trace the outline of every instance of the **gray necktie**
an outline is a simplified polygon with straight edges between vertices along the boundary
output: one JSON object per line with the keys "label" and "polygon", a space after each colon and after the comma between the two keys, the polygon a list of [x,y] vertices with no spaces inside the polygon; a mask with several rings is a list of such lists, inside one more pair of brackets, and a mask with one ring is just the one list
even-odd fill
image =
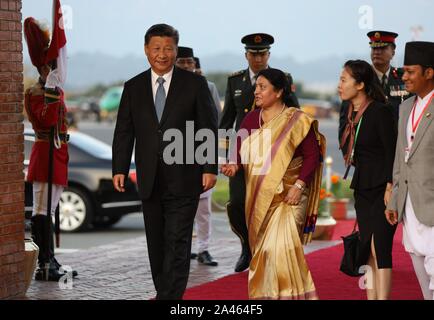
{"label": "gray necktie", "polygon": [[163,77],[158,77],[157,81],[159,85],[156,92],[155,101],[155,106],[158,119],[159,123],[160,122],[163,112],[165,105],[166,99],[166,95],[165,90],[163,84],[165,81]]}

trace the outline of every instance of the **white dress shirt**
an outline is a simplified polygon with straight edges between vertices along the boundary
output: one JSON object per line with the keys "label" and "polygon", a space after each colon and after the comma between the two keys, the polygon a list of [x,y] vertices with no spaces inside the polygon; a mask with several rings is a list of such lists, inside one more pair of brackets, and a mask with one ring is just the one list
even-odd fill
{"label": "white dress shirt", "polygon": [[390,72],[391,71],[391,67],[389,67],[388,71],[385,73],[382,72],[376,69],[374,65],[373,68],[380,82],[380,84],[382,83],[382,79],[384,74],[385,74],[388,80]]}
{"label": "white dress shirt", "polygon": [[256,75],[250,67],[249,68],[249,76],[252,86],[254,86],[256,81],[255,77]]}
{"label": "white dress shirt", "polygon": [[[431,91],[431,92],[422,99],[421,97],[418,97],[414,112],[414,120],[415,124],[421,115],[425,106],[426,106],[434,92],[434,90]],[[408,120],[406,132],[407,142],[408,147],[411,148],[412,140],[411,142],[412,128],[412,121],[413,109],[411,113]],[[417,128],[415,133],[416,135],[417,130]]]}
{"label": "white dress shirt", "polygon": [[[151,69],[151,82],[152,84],[153,100],[155,104],[155,100],[156,94],[159,84],[157,81],[157,80],[160,76]],[[173,67],[170,72],[167,73],[162,76],[165,81],[163,84],[164,89],[165,89],[166,96],[167,98],[168,94],[172,77],[174,68],[173,70]]]}

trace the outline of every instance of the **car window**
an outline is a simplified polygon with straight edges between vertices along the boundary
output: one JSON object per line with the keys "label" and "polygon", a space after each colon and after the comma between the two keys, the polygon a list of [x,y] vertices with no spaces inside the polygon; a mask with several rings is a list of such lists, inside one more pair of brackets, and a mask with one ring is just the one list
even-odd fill
{"label": "car window", "polygon": [[112,156],[112,151],[111,147],[107,144],[91,136],[79,132],[75,132],[70,134],[70,142],[79,148],[97,158],[106,159],[111,160]]}
{"label": "car window", "polygon": [[35,140],[34,136],[25,135],[24,144],[24,150],[25,162],[28,161],[29,161],[32,148],[33,145]]}

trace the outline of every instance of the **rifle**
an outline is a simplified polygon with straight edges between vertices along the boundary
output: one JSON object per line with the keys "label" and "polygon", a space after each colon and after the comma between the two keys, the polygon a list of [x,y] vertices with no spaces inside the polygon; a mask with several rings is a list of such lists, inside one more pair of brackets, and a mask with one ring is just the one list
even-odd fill
{"label": "rifle", "polygon": [[[47,213],[46,220],[47,228],[48,232],[51,232],[51,223],[52,225],[51,216],[52,185],[53,181],[53,164],[54,142],[54,126],[50,127],[49,144],[49,156],[48,179],[48,185],[47,208]],[[50,261],[48,256],[48,260],[45,264],[45,271],[46,281],[48,281],[49,275],[49,271]],[[46,234],[46,238],[47,252],[50,247],[50,239],[51,239],[50,235]]]}

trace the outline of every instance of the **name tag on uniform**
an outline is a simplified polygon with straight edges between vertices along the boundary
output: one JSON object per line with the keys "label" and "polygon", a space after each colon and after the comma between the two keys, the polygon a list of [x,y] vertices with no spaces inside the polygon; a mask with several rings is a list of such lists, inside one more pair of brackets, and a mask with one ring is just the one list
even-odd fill
{"label": "name tag on uniform", "polygon": [[405,147],[404,162],[407,163],[408,163],[410,153],[410,149],[407,147],[406,149]]}

